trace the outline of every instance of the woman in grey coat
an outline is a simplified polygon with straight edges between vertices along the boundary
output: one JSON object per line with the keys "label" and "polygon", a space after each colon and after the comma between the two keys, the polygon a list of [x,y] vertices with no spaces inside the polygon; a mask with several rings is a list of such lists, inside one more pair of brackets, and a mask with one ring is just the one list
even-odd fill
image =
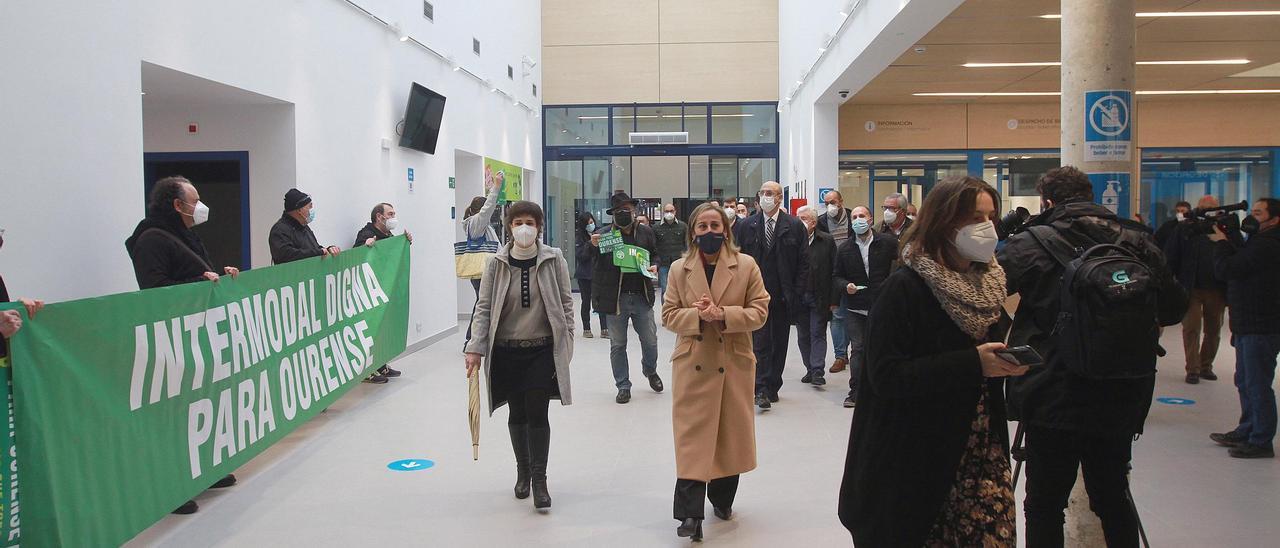
{"label": "woman in grey coat", "polygon": [[567,263],[559,249],[541,244],[538,238],[544,223],[543,211],[538,204],[520,200],[508,208],[504,222],[512,237],[487,265],[483,275],[471,328],[472,335],[465,351],[468,378],[483,365],[489,399],[489,413],[506,403],[509,408],[508,426],[517,464],[516,498],[525,499],[532,491],[535,508],[544,509],[552,505],[546,482],[550,429],[547,417],[549,400],[558,398],[564,406],[571,403],[569,365],[572,358],[574,337],[574,311]]}

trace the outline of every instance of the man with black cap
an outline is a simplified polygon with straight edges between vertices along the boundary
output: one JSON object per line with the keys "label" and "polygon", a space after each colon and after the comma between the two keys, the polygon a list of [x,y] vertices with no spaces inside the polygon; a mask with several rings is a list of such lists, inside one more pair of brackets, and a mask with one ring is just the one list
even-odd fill
{"label": "man with black cap", "polygon": [[[592,305],[596,312],[606,314],[610,337],[610,359],[618,393],[614,401],[622,405],[631,400],[627,343],[627,321],[634,323],[642,348],[642,372],[648,378],[651,389],[659,393],[663,391],[663,384],[657,373],[657,334],[653,308],[655,298],[653,285],[647,277],[640,273],[623,273],[609,255],[596,261],[593,271],[593,286]],[[599,248],[601,236],[617,229],[621,235],[623,244],[644,248],[655,258],[657,246],[655,233],[650,227],[636,222],[637,202],[624,192],[617,192],[611,198],[611,208],[605,212],[613,217],[613,223],[599,229],[592,236],[592,245]],[[657,266],[650,265],[648,270],[656,276]]]}
{"label": "man with black cap", "polygon": [[282,264],[312,257],[334,255],[341,253],[338,246],[321,247],[308,225],[315,219],[314,205],[311,197],[295,188],[288,191],[284,199],[284,212],[281,218],[272,228],[269,235],[269,246],[273,264]]}
{"label": "man with black cap", "polygon": [[[146,218],[138,224],[133,234],[124,243],[133,265],[139,288],[144,289],[207,281],[217,282],[221,277],[212,266],[207,250],[199,236],[191,230],[195,226],[204,223],[209,217],[209,208],[203,204],[197,190],[189,180],[181,176],[172,176],[157,180],[150,194],[146,210]],[[192,514],[198,510],[198,504],[192,499],[173,510],[174,514]],[[225,488],[236,484],[237,480],[233,474],[229,474],[210,486],[214,488]],[[237,268],[228,266],[221,270],[234,278],[239,272]]]}
{"label": "man with black cap", "polygon": [[[394,205],[383,202],[374,206],[370,215],[371,221],[358,231],[353,246],[363,245],[372,248],[377,241],[393,237],[392,231],[399,227],[399,221]],[[385,364],[376,370],[376,374],[369,377],[364,381],[372,383],[380,383],[377,378],[381,376],[384,380],[401,376],[401,371],[391,368]],[[412,245],[413,239],[412,234],[405,230],[404,234],[408,242]]]}

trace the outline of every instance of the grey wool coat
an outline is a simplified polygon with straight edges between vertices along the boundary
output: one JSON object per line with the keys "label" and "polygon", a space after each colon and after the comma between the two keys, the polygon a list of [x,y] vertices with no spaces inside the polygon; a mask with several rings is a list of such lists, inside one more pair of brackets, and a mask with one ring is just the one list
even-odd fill
{"label": "grey wool coat", "polygon": [[[547,312],[553,335],[555,371],[562,405],[571,405],[570,368],[574,348],[575,320],[571,284],[566,261],[560,249],[540,244],[534,275]],[[483,275],[471,327],[472,337],[466,347],[465,352],[484,355],[483,370],[490,416],[495,408],[491,386],[491,359],[495,334],[502,319],[501,313],[512,279],[509,261],[511,247],[507,244],[487,264]]]}

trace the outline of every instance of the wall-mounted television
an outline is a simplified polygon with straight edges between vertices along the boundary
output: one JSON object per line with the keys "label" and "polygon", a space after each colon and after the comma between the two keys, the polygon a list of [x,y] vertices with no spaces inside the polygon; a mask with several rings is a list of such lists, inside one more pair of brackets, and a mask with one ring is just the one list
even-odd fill
{"label": "wall-mounted television", "polygon": [[431,90],[417,83],[413,83],[409,95],[403,121],[403,130],[398,146],[414,149],[430,154],[434,154],[438,140],[446,98],[442,95]]}

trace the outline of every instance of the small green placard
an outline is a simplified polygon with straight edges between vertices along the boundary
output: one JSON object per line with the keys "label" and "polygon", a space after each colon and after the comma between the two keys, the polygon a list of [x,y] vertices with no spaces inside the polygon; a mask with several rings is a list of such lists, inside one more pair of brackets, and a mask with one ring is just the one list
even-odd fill
{"label": "small green placard", "polygon": [[448,188],[452,189],[456,188],[456,182],[455,177],[450,176],[452,177],[448,177]]}
{"label": "small green placard", "polygon": [[623,273],[641,273],[648,277],[655,277],[649,271],[649,251],[643,248],[631,245],[622,245],[613,250],[613,264],[619,267]]}
{"label": "small green placard", "polygon": [[600,252],[603,254],[610,253],[619,247],[625,245],[623,241],[623,235],[616,229],[601,235],[599,243]]}

